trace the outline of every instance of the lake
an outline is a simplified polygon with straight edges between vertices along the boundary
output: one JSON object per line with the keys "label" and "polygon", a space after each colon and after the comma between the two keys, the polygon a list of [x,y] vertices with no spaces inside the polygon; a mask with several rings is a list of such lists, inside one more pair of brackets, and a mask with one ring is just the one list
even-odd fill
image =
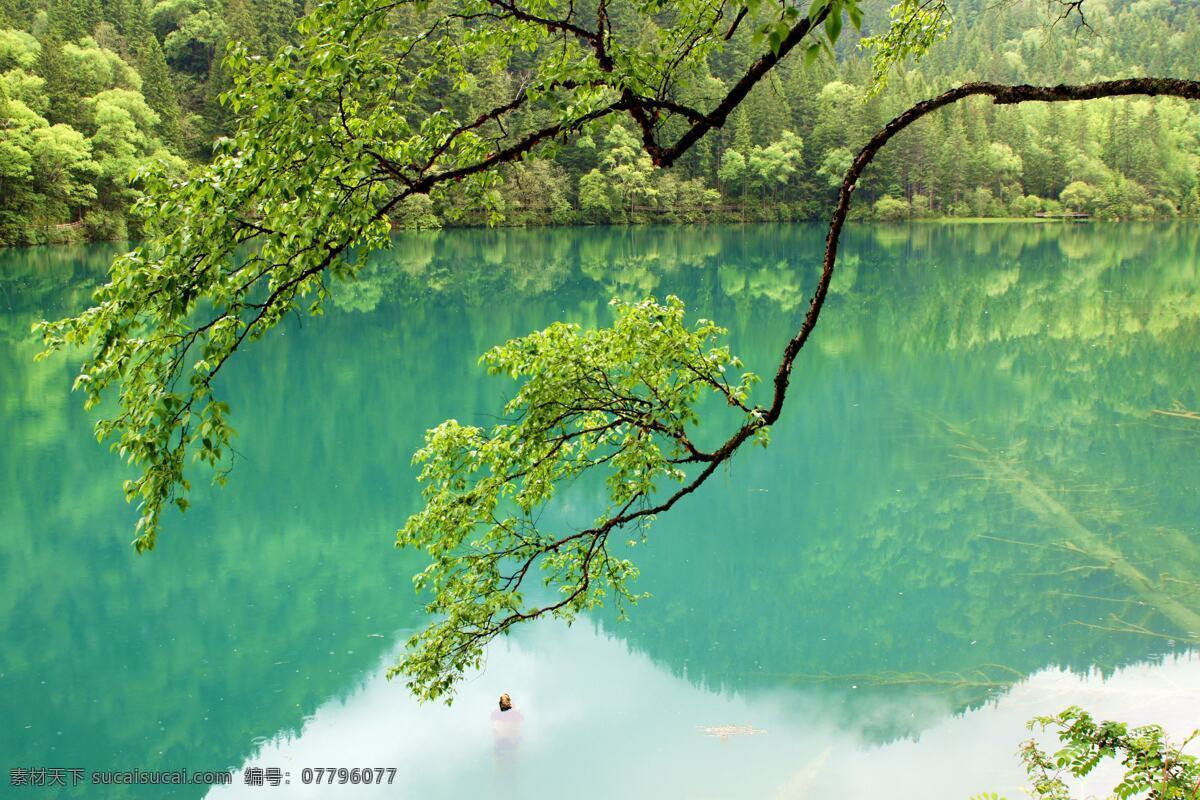
{"label": "lake", "polygon": [[[419,706],[383,674],[424,615],[410,580],[422,557],[393,548],[394,532],[421,502],[410,459],[425,430],[448,417],[490,425],[513,386],[481,372],[475,361],[487,347],[561,319],[606,325],[609,298],[678,294],[694,313],[720,321],[747,367],[769,377],[808,303],[825,230],[809,225],[454,231],[397,235],[393,250],[373,257],[358,283],[340,288],[324,319],[294,318],[241,354],[222,377],[239,438],[229,487],[215,490],[198,469],[191,511],[167,518],[155,552],[137,557],[129,543],[136,514],[119,493],[127,469],[90,435],[93,421],[69,391],[78,356],[33,363],[30,323],[84,308],[116,246],[0,250],[0,630],[0,749],[5,767],[236,771],[231,786],[81,787],[28,796],[98,797],[745,798],[963,798],[990,791],[1017,798],[1024,777],[1016,753],[1029,717],[1080,704],[1102,716],[1163,724],[1180,737],[1200,721],[1200,422],[1177,414],[1200,407],[1200,224],[918,224],[850,227],[829,303],[794,372],[788,401],[768,449],[749,448],[655,525],[635,552],[644,599],[624,622],[605,612],[565,625],[537,622],[496,645],[450,706]],[[305,768],[396,768],[392,785],[305,785]],[[497,753],[488,716],[505,690],[525,715],[519,744]],[[578,486],[559,513],[590,522],[600,499]],[[246,786],[244,767],[279,768],[279,788]],[[704,727],[749,726],[755,735],[713,736]]]}

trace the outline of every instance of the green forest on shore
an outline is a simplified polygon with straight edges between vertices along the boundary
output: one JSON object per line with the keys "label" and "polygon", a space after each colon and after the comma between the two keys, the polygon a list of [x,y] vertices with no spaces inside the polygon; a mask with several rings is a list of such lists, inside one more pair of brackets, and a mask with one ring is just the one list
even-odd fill
{"label": "green forest on shore", "polygon": [[[1038,0],[1025,0],[1000,8],[986,0],[959,0],[954,32],[916,67],[898,71],[886,92],[870,96],[871,68],[850,34],[839,44],[836,58],[809,65],[792,58],[753,91],[724,128],[707,136],[672,170],[655,168],[631,127],[610,123],[558,147],[553,157],[505,166],[500,191],[504,225],[803,220],[824,217],[854,151],[889,118],[914,102],[965,80],[1079,82],[1143,74],[1200,75],[1200,5],[1162,0],[1100,0],[1089,7],[1088,30],[1052,25]],[[181,176],[210,157],[214,141],[231,133],[236,119],[218,99],[229,86],[222,59],[231,43],[241,43],[251,57],[288,57],[305,5],[288,0],[0,0],[0,245],[130,238],[140,233],[127,208],[138,193],[140,171],[152,168]],[[922,121],[907,131],[871,166],[860,185],[854,214],[871,219],[1022,217],[1073,212],[1103,219],[1156,218],[1200,215],[1200,111],[1178,99],[1137,99],[1002,108],[978,99]],[[474,85],[447,95],[463,117],[503,103],[520,90],[522,75],[479,64]],[[737,32],[694,85],[696,105],[723,95],[747,53],[760,46],[748,32]],[[436,202],[417,196],[393,220],[403,228],[484,223],[483,216],[458,213],[452,196]],[[413,32],[440,11],[434,1],[422,10],[397,12],[396,29]],[[864,34],[886,25],[886,2],[877,2],[865,17]],[[416,120],[438,111],[433,105],[410,110]],[[529,114],[508,136],[539,122]]]}

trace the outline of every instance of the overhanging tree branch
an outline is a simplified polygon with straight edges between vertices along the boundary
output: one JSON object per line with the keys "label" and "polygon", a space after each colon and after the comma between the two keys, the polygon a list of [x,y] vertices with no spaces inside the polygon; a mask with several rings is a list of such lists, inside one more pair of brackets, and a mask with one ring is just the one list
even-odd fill
{"label": "overhanging tree branch", "polygon": [[839,241],[859,178],[873,159],[893,137],[928,114],[972,96],[989,96],[997,105],[1012,105],[1028,102],[1066,102],[1128,96],[1170,96],[1200,101],[1200,81],[1164,78],[1132,78],[1079,85],[1038,86],[1028,85],[1012,86],[985,82],[965,84],[911,107],[890,121],[861,149],[843,178],[828,230],[821,275],[804,320],[796,334],[787,344],[774,381],[775,391],[773,402],[765,414],[766,424],[771,424],[780,417],[794,360],[814,329],[826,298],[836,263]]}
{"label": "overhanging tree branch", "polygon": [[[333,280],[353,280],[365,253],[392,246],[390,216],[405,200],[427,194],[494,213],[498,167],[524,158],[596,121],[628,113],[642,131],[642,148],[660,165],[669,166],[731,113],[765,75],[807,37],[835,42],[845,13],[857,25],[858,0],[809,0],[807,14],[794,3],[731,3],[738,20],[772,42],[709,112],[691,108],[671,95],[677,80],[703,71],[705,58],[721,47],[726,5],[700,0],[636,3],[633,11],[654,24],[650,40],[619,42],[605,1],[598,2],[593,31],[577,20],[574,4],[548,0],[452,0],[439,21],[418,20],[416,35],[398,35],[404,0],[343,0],[321,4],[302,22],[303,44],[266,62],[234,49],[227,62],[235,86],[223,99],[240,119],[236,136],[220,144],[212,163],[181,180],[147,174],[147,198],[139,203],[147,235],[139,248],[117,259],[92,308],[73,318],[39,325],[48,352],[71,346],[91,348],[76,383],[94,408],[108,387],[119,386],[119,410],[97,424],[97,434],[140,470],[125,494],[139,501],[138,550],[152,548],[164,505],[186,506],[185,454],[217,467],[232,441],[224,404],[213,397],[213,379],[245,341],[261,337],[311,297],[310,313],[320,314]],[[682,302],[623,304],[612,327],[586,332],[558,324],[486,355],[491,370],[527,379],[506,412],[513,420],[489,432],[449,422],[431,432],[422,454],[427,508],[404,528],[399,542],[425,548],[435,561],[417,580],[435,593],[429,611],[444,618],[417,638],[402,668],[425,697],[448,693],[488,640],[518,622],[548,613],[569,616],[598,604],[607,589],[626,598],[635,567],[611,556],[607,543],[613,530],[642,525],[697,489],[747,441],[762,441],[782,411],[792,366],[818,319],[836,263],[838,238],[860,173],[892,136],[922,116],[972,94],[990,95],[998,103],[1071,100],[1128,94],[1196,95],[1194,83],[1147,79],[1072,87],[1010,87],[974,83],[912,108],[876,135],[853,163],[837,199],[818,286],[800,328],[784,350],[769,406],[750,404],[750,373],[731,383],[724,374],[742,364],[716,342],[725,332],[707,320],[685,327]],[[537,530],[538,516],[558,483],[600,466],[607,471],[608,508],[586,528],[552,536]],[[937,35],[943,0],[903,0],[876,65],[920,55]],[[716,448],[692,440],[687,429],[698,422],[694,403],[715,391],[742,421]],[[459,118],[453,109],[471,104],[472,73],[481,58],[497,71],[520,72],[521,89]],[[534,564],[560,598],[541,605],[526,603],[522,584]],[[672,145],[661,141],[665,120],[683,120],[682,134]]]}
{"label": "overhanging tree branch", "polygon": [[[437,596],[428,610],[447,616],[413,638],[404,660],[388,674],[406,674],[410,687],[422,697],[438,697],[452,691],[454,683],[477,660],[487,642],[522,622],[549,615],[570,616],[597,603],[604,592],[596,586],[604,579],[618,598],[634,599],[624,582],[633,573],[631,565],[611,559],[606,548],[613,532],[666,512],[702,486],[744,444],[761,436],[782,415],[794,362],[817,325],[836,266],[840,238],[858,182],[866,168],[891,139],[923,117],[971,96],[987,96],[1000,106],[1030,102],[1063,102],[1127,96],[1170,96],[1200,101],[1200,82],[1160,78],[1139,78],[1078,85],[1012,86],[990,83],[968,83],[915,105],[891,120],[861,149],[843,178],[829,225],[821,272],[805,318],[786,346],[776,372],[770,406],[743,407],[746,421],[712,452],[697,452],[681,427],[658,424],[651,412],[645,420],[622,419],[634,436],[659,437],[677,457],[670,464],[694,464],[699,470],[659,501],[652,504],[653,487],[641,486],[593,526],[564,535],[523,539],[514,551],[494,552],[488,568],[498,573],[504,559],[517,555],[520,567],[492,583],[476,562],[462,562],[444,551],[435,503],[457,503],[455,491],[446,496],[433,493],[427,510],[413,517],[400,535],[401,545],[437,541],[435,562],[426,573],[435,575]],[[519,592],[533,565],[543,559],[551,564],[546,581],[562,593],[558,600],[540,605],[525,606]],[[455,442],[444,452],[457,454],[460,445],[475,450],[496,443],[477,431],[466,443]],[[537,425],[498,429],[497,437],[544,436]],[[547,349],[535,340],[548,332],[515,343],[534,355]],[[594,388],[598,396],[611,389],[613,398],[625,401],[629,398],[601,383]],[[578,554],[565,567],[554,559],[570,548]],[[508,491],[503,479],[489,486],[496,498]],[[690,365],[677,354],[671,368],[687,373]],[[433,443],[418,458],[436,466]],[[531,376],[547,364],[520,360]],[[623,376],[626,367],[619,360],[605,366]],[[628,311],[618,317],[617,332],[630,323]],[[596,396],[587,394],[588,407],[578,412],[595,411]],[[652,360],[653,352],[636,351],[637,358]],[[620,571],[615,579],[605,572],[615,563]],[[671,309],[652,309],[651,316],[669,314]],[[711,383],[711,375],[700,371],[701,383]],[[474,524],[458,528],[460,540]],[[549,501],[550,493],[537,496],[539,502]],[[430,478],[428,466],[421,479]]]}
{"label": "overhanging tree branch", "polygon": [[[145,197],[137,203],[147,236],[136,250],[117,258],[92,307],[75,317],[39,325],[47,353],[70,345],[92,348],[76,382],[93,408],[107,389],[118,385],[120,411],[98,422],[95,432],[141,472],[125,485],[127,499],[138,501],[137,550],[153,549],[165,505],[186,506],[185,454],[215,467],[229,449],[230,429],[212,389],[216,375],[245,342],[259,338],[307,300],[309,313],[320,314],[333,280],[353,279],[358,255],[389,246],[390,217],[408,199],[433,194],[494,214],[498,166],[523,159],[601,119],[628,113],[642,131],[643,148],[662,163],[670,163],[709,130],[724,123],[730,109],[815,26],[852,0],[814,0],[807,19],[789,4],[773,24],[782,41],[756,60],[711,113],[693,109],[669,96],[678,74],[691,74],[721,42],[712,29],[725,12],[725,3],[679,3],[669,12],[654,4],[635,7],[648,18],[659,14],[660,48],[617,42],[606,0],[595,5],[594,31],[578,21],[575,5],[542,0],[460,0],[431,24],[421,20],[416,34],[395,36],[394,14],[414,5],[400,0],[349,0],[319,6],[300,26],[306,38],[299,49],[261,62],[235,47],[226,63],[235,85],[221,100],[241,119],[235,136],[219,144],[212,163],[181,180],[152,172],[144,176]],[[448,103],[431,103],[448,84],[462,91],[477,58],[494,58],[497,68],[511,68],[519,52],[523,81],[510,99],[458,120]],[[672,117],[689,125],[680,141],[668,147],[659,142],[663,122]]]}

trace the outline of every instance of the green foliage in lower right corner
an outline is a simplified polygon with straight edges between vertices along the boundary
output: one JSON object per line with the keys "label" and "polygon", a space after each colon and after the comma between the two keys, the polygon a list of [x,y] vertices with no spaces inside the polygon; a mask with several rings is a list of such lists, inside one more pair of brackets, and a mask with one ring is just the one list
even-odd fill
{"label": "green foliage in lower right corner", "polygon": [[1053,730],[1063,747],[1052,755],[1048,754],[1032,739],[1021,745],[1021,757],[1032,783],[1033,796],[1047,800],[1072,800],[1067,777],[1081,778],[1088,775],[1103,761],[1114,758],[1126,768],[1122,779],[1111,791],[1111,796],[1123,799],[1137,797],[1152,800],[1195,800],[1200,797],[1200,760],[1183,752],[1189,743],[1200,737],[1199,729],[1178,745],[1170,741],[1162,727],[1155,724],[1131,729],[1124,723],[1109,721],[1097,722],[1088,712],[1073,706],[1057,715],[1036,717],[1028,723],[1031,730]]}

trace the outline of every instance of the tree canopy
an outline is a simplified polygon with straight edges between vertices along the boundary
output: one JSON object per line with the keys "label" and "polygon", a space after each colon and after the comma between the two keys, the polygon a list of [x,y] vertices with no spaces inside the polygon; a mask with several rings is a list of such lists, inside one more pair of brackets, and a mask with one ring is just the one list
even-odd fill
{"label": "tree canopy", "polygon": [[[711,131],[722,127],[778,62],[799,47],[813,60],[861,18],[857,0],[813,0],[805,9],[786,3],[562,3],[459,0],[448,7],[374,0],[338,0],[321,5],[300,23],[305,41],[266,61],[235,48],[225,63],[234,85],[224,100],[239,120],[236,135],[220,144],[212,164],[180,181],[150,166],[141,173],[149,194],[137,203],[148,239],[116,262],[93,307],[76,317],[39,325],[48,352],[74,345],[92,348],[76,383],[94,408],[108,389],[117,389],[119,407],[97,424],[97,434],[139,469],[124,491],[139,503],[136,548],[152,549],[168,505],[187,508],[188,458],[210,464],[224,481],[233,430],[214,381],[245,341],[260,338],[293,311],[320,314],[335,282],[354,280],[370,252],[390,246],[391,218],[415,198],[429,196],[499,215],[498,167],[549,154],[565,139],[592,133],[598,120],[625,115],[649,164],[669,168]],[[490,351],[482,360],[491,370],[524,381],[506,412],[513,418],[488,432],[450,422],[433,429],[419,454],[428,505],[399,532],[399,544],[424,547],[433,562],[416,583],[434,593],[428,609],[440,616],[413,639],[399,671],[422,698],[448,697],[465,670],[479,663],[485,643],[520,622],[547,614],[570,618],[612,593],[629,599],[633,565],[607,555],[610,534],[648,521],[694,491],[746,442],[762,441],[782,412],[793,365],[817,323],[835,269],[838,240],[862,172],[891,139],[921,118],[968,97],[983,96],[1003,105],[1145,95],[1200,99],[1200,82],[1165,78],[1134,78],[1077,85],[1039,86],[970,82],[914,105],[883,126],[848,163],[838,189],[820,278],[800,328],[786,345],[766,403],[750,399],[753,377],[743,373],[712,322],[686,323],[679,300],[618,305],[615,325],[589,334],[561,324]],[[923,54],[944,31],[944,3],[902,1],[887,32],[873,38],[879,80],[899,60]],[[606,473],[609,505],[594,521],[551,533],[537,524],[557,482],[593,469]],[[740,26],[749,26],[762,44],[726,92],[710,100],[691,100],[704,65]],[[475,87],[480,69],[521,74],[521,84],[481,112],[465,114],[455,98]],[[699,398],[707,393],[735,412],[728,439],[708,446],[692,440]],[[747,154],[745,170],[761,179],[790,166],[802,141]],[[641,160],[626,142],[614,140],[614,162],[632,204],[638,195]],[[560,599],[539,604],[526,586],[537,575]],[[630,17],[654,23],[628,26]]]}
{"label": "tree canopy", "polygon": [[[497,166],[552,151],[556,142],[609,115],[626,114],[640,125],[642,147],[656,165],[668,166],[708,131],[722,123],[758,80],[807,37],[818,49],[841,29],[823,22],[856,6],[855,0],[815,0],[806,17],[790,6],[684,3],[665,10],[657,1],[621,5],[621,13],[655,18],[655,41],[624,42],[605,1],[587,9],[547,1],[520,8],[505,1],[471,0],[434,12],[423,4],[343,0],[322,5],[301,22],[304,42],[264,61],[236,47],[226,61],[235,84],[224,100],[241,121],[235,137],[221,143],[213,164],[179,181],[150,168],[141,174],[148,193],[137,205],[148,238],[142,246],[115,261],[110,283],[96,292],[98,304],[74,319],[42,326],[47,345],[98,344],[78,383],[93,407],[108,386],[120,384],[121,413],[101,423],[100,437],[116,436],[118,450],[144,470],[126,489],[142,501],[138,549],[152,548],[164,504],[185,505],[184,455],[194,446],[200,460],[216,465],[226,453],[231,431],[211,385],[224,363],[247,338],[258,338],[294,308],[319,313],[332,281],[354,278],[363,253],[389,246],[390,216],[412,197],[452,195],[458,204],[496,212]],[[731,28],[754,23],[766,41],[743,76],[708,113],[675,101],[707,54],[718,49]],[[526,76],[514,95],[469,120],[455,114],[451,102],[427,113],[426,97],[464,92],[475,80],[471,67],[482,62],[497,71],[520,63]],[[415,15],[421,23],[416,34],[396,34],[396,19]],[[522,124],[523,135],[505,138],[506,126]],[[202,300],[211,311],[202,322],[195,317]]]}
{"label": "tree canopy", "polygon": [[[824,219],[849,159],[885,121],[920,99],[962,82],[980,80],[1008,83],[1092,82],[1145,72],[1196,78],[1194,53],[1200,44],[1200,7],[1180,1],[1089,0],[1085,20],[1043,0],[946,0],[934,29],[946,31],[949,11],[956,21],[943,43],[920,62],[895,65],[887,92],[877,91],[872,45],[891,23],[888,0],[864,0],[831,47],[836,58],[783,58],[753,87],[721,127],[694,142],[670,169],[658,168],[641,145],[640,125],[628,114],[610,114],[592,135],[569,137],[541,160],[500,165],[492,208],[464,207],[455,194],[406,200],[391,217],[393,225],[420,228],[485,224],[500,211],[505,225],[792,220]],[[1050,112],[1034,107],[999,112],[982,104],[967,104],[911,127],[861,181],[854,216],[884,220],[930,217],[1027,217],[1066,210],[1103,218],[1154,218],[1199,215],[1200,112],[1178,101],[1146,99],[1135,102],[1108,101]],[[7,92],[46,118],[47,125],[66,124],[90,139],[97,123],[92,105],[102,55],[139,90],[157,117],[142,133],[156,144],[136,157],[204,162],[212,157],[213,143],[236,131],[236,115],[218,100],[233,84],[224,56],[230,43],[239,43],[251,59],[269,59],[287,45],[300,50],[304,38],[294,25],[300,4],[277,0],[192,0],[149,5],[87,0],[0,0],[0,66],[20,47],[25,64],[4,74]],[[52,201],[46,175],[22,173],[0,197],[0,245],[141,237],[140,223],[127,206],[140,187],[130,163],[120,192],[107,190],[98,172],[83,179],[94,189],[69,206]],[[737,84],[770,39],[744,18],[681,84],[673,99],[705,114]],[[459,120],[472,120],[518,93],[526,78],[526,58],[504,62],[475,59],[460,91],[424,93],[406,113],[415,119],[447,109]],[[642,15],[614,5],[610,21],[621,39],[639,43],[653,41],[664,15]],[[433,18],[455,11],[453,0],[432,0],[421,14],[392,14],[392,35],[417,36]],[[19,107],[0,105],[0,146],[29,154]],[[507,117],[496,144],[527,134],[540,119],[524,112]],[[795,169],[762,174],[775,166],[757,158],[758,172],[744,167],[751,155],[782,153]],[[638,156],[615,174],[608,165],[627,156],[632,142]],[[413,75],[428,65],[414,61],[400,71]]]}

